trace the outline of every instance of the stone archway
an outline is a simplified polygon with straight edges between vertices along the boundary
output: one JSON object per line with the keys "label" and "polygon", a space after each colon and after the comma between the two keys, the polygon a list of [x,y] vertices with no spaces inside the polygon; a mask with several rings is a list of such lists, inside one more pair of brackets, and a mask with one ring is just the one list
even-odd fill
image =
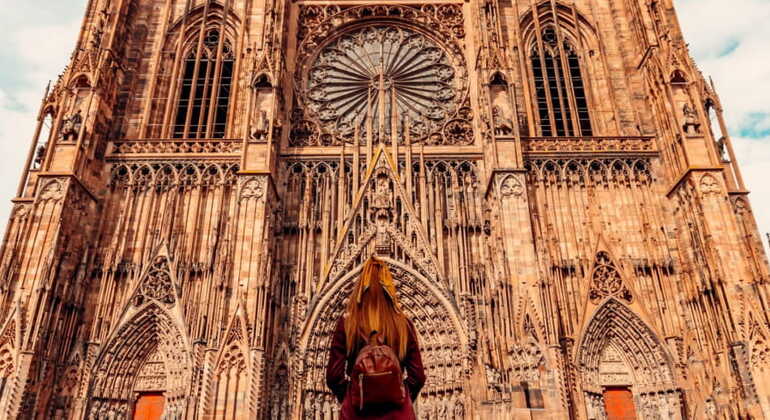
{"label": "stone archway", "polygon": [[[468,341],[457,310],[446,298],[440,296],[424,277],[397,261],[383,258],[389,265],[394,278],[402,307],[417,329],[423,361],[428,379],[421,398],[424,403],[417,408],[420,418],[434,418],[439,414],[441,419],[464,418],[464,386],[469,359]],[[295,406],[293,411],[298,418],[329,420],[336,419],[338,409],[336,401],[326,388],[325,379],[325,370],[331,338],[338,319],[343,313],[345,306],[362,266],[358,266],[340,279],[319,302],[305,326],[299,354],[300,362],[292,365],[301,367],[299,371],[294,373],[293,390]]]}
{"label": "stone archway", "polygon": [[153,301],[139,309],[133,317],[116,331],[97,359],[93,370],[94,374],[90,387],[88,419],[96,419],[129,418],[138,391],[149,390],[163,393],[165,400],[164,417],[176,419],[175,415],[181,416],[186,408],[191,376],[190,368],[191,360],[186,340],[167,312]]}
{"label": "stone archway", "polygon": [[606,419],[604,392],[609,388],[627,387],[632,393],[636,414],[639,420],[656,419],[682,419],[681,392],[675,383],[671,358],[652,329],[625,305],[611,297],[605,301],[594,314],[583,335],[577,354],[577,361],[588,419]]}

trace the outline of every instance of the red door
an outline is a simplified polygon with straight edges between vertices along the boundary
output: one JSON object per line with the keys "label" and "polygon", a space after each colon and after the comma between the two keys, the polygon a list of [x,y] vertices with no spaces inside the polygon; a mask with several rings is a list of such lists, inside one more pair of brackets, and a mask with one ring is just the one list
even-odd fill
{"label": "red door", "polygon": [[636,420],[633,396],[629,388],[625,387],[610,387],[605,388],[604,395],[605,408],[607,415],[607,420]]}
{"label": "red door", "polygon": [[140,394],[135,407],[134,420],[160,420],[163,412],[165,400],[162,393],[148,393],[150,392]]}

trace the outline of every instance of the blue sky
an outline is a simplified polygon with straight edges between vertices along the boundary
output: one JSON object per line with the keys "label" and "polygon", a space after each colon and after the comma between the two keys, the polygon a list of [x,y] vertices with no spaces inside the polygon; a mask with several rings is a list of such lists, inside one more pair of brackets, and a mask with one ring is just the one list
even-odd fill
{"label": "blue sky", "polygon": [[[692,53],[704,74],[713,78],[724,105],[729,128],[748,187],[752,191],[751,200],[762,233],[770,232],[770,106],[770,24],[770,0],[675,0],[679,17]],[[3,158],[0,168],[0,233],[4,229],[11,206],[7,200],[13,197],[35,124],[36,113],[47,81],[56,78],[68,61],[76,39],[86,0],[0,0],[0,24],[6,40],[0,44],[0,154]]]}

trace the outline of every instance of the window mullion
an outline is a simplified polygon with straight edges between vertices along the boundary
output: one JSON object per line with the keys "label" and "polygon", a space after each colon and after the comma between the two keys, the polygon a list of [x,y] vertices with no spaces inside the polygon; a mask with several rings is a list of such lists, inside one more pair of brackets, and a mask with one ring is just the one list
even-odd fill
{"label": "window mullion", "polygon": [[[550,91],[550,87],[547,75],[547,64],[545,59],[544,48],[540,23],[539,15],[535,9],[534,15],[536,34],[537,52],[539,56],[543,72],[543,85],[546,97],[546,104],[548,109],[550,126],[552,133],[556,126],[555,124],[554,111],[552,105]],[[541,126],[541,135],[543,131],[542,123]]]}
{"label": "window mullion", "polygon": [[[544,136],[551,135],[551,126],[549,125],[548,98],[545,92],[546,86],[543,80],[545,76],[544,64],[540,60],[539,52],[533,51],[530,58],[532,67],[535,99],[535,103],[537,114],[537,125],[540,130],[540,135]],[[545,120],[544,117],[543,112],[545,112]],[[546,127],[548,131],[546,134]]]}
{"label": "window mullion", "polygon": [[[559,94],[565,134],[570,135],[570,131],[579,135],[580,131],[576,129],[574,122],[577,113],[574,101],[571,81],[565,80],[572,76],[565,74],[569,67],[565,65],[566,55],[564,49],[564,39],[558,12],[552,4],[551,11],[554,22],[554,29],[556,37],[556,46],[555,50],[558,55],[558,63],[557,70],[560,74],[557,78],[557,82],[560,90]],[[567,101],[566,108],[564,102],[565,94]],[[572,125],[572,130],[569,129]],[[577,21],[575,25],[577,28]]]}
{"label": "window mullion", "polygon": [[205,12],[200,26],[196,54],[196,58],[192,81],[191,82],[191,90],[189,104],[186,117],[185,118],[185,124],[183,134],[184,139],[189,137],[190,124],[192,117],[196,95],[201,60],[201,56],[203,52],[203,43],[205,35],[205,27],[207,18],[207,14]]}
{"label": "window mullion", "polygon": [[561,59],[560,50],[557,45],[554,52],[555,56],[551,55],[551,61],[553,69],[554,81],[556,87],[558,99],[559,111],[561,118],[561,127],[565,136],[570,136],[571,130],[569,129],[570,119],[568,104],[565,104],[564,77],[563,67],[561,65]]}
{"label": "window mullion", "polygon": [[224,33],[224,23],[220,27],[220,34],[217,47],[216,57],[216,61],[212,83],[211,94],[208,111],[207,123],[205,135],[207,138],[211,138],[215,128],[216,120],[216,112],[219,99],[219,92],[222,72],[223,52],[224,42],[225,38]]}
{"label": "window mullion", "polygon": [[575,99],[575,106],[577,110],[576,119],[579,124],[580,131],[580,135],[590,136],[593,134],[585,87],[585,82],[582,76],[579,57],[576,54],[568,59],[569,66],[570,80]]}
{"label": "window mullion", "polygon": [[211,85],[213,76],[212,74],[213,64],[217,61],[215,57],[212,61],[209,55],[207,59],[206,72],[204,77],[201,91],[202,91],[200,99],[200,109],[198,115],[198,123],[196,129],[196,138],[202,138],[206,136],[207,128],[210,122],[206,119],[208,110],[207,105],[211,90]]}
{"label": "window mullion", "polygon": [[560,59],[563,81],[567,96],[567,100],[569,103],[569,107],[571,119],[570,124],[574,134],[578,137],[582,135],[579,119],[579,113],[575,96],[574,86],[572,80],[573,73],[569,61],[569,51],[563,47],[565,47],[564,41],[562,41],[559,46],[561,52]]}
{"label": "window mullion", "polygon": [[[186,61],[183,57],[184,56],[182,48],[178,48],[174,57],[178,57],[174,62],[171,75],[166,86],[161,85],[159,92],[161,92],[165,86],[167,92],[167,100],[165,105],[164,116],[160,130],[160,138],[167,138],[175,136],[177,115],[179,111],[178,101],[182,99],[180,93],[182,87],[180,83],[184,83],[184,72]],[[179,40],[180,47],[184,46],[184,39]]]}
{"label": "window mullion", "polygon": [[178,98],[176,110],[173,122],[173,129],[171,135],[175,138],[179,138],[184,136],[184,127],[185,119],[191,105],[189,101],[192,87],[192,79],[196,62],[194,58],[187,57],[182,62],[183,69],[180,74],[180,84],[178,87]]}
{"label": "window mullion", "polygon": [[178,84],[184,76],[185,57],[183,53],[185,49],[185,34],[187,29],[190,4],[188,1],[178,34],[178,42],[174,56],[174,64],[169,82],[167,91],[168,95],[164,115],[164,119],[161,128],[161,138],[173,137],[177,129],[171,125],[176,123],[178,110],[177,102],[182,99],[179,93],[180,87]]}
{"label": "window mullion", "polygon": [[[587,87],[590,81],[583,78],[581,66],[581,61],[585,61],[580,57],[586,50],[583,40],[583,38],[580,34],[580,23],[574,2],[570,7],[572,18],[575,23],[576,33],[576,37],[575,42],[577,43],[576,48],[575,55],[577,62],[577,70],[581,85],[587,123],[587,127],[582,123],[581,116],[578,105],[577,96],[575,100],[576,109],[578,112],[575,117],[578,121],[580,129],[580,135],[593,135],[593,125],[591,119],[591,115],[589,103],[589,91]],[[572,65],[569,67],[570,75],[570,81],[572,84],[573,70]],[[574,87],[574,82],[572,90],[576,96],[578,91]]]}

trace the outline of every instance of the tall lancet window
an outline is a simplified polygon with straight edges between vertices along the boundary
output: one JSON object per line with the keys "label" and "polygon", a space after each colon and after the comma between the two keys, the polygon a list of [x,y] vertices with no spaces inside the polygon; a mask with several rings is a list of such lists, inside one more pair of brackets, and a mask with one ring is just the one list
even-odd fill
{"label": "tall lancet window", "polygon": [[186,53],[183,65],[179,96],[173,132],[174,138],[223,138],[225,131],[235,62],[231,43],[216,29],[209,29],[201,41],[196,38]]}
{"label": "tall lancet window", "polygon": [[536,39],[531,49],[531,60],[534,79],[536,102],[541,136],[592,136],[592,130],[584,82],[582,77],[579,58],[577,52],[571,43],[565,39],[560,43],[554,27],[548,26],[543,31],[540,39]]}

